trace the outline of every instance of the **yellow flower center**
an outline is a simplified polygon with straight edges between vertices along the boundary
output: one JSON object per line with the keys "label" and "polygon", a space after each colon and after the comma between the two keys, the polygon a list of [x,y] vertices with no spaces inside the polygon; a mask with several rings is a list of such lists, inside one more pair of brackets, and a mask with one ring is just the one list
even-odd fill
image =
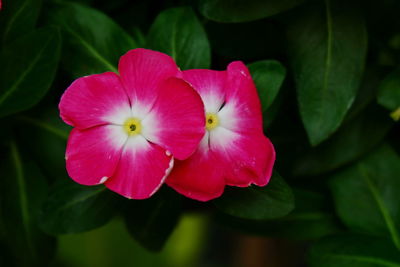
{"label": "yellow flower center", "polygon": [[206,116],[206,128],[207,130],[211,130],[218,126],[219,124],[219,119],[217,115],[218,114],[211,113],[207,113]]}
{"label": "yellow flower center", "polygon": [[126,120],[123,126],[124,128],[124,129],[128,135],[135,135],[140,133],[142,128],[141,124],[139,120],[134,118],[130,118]]}

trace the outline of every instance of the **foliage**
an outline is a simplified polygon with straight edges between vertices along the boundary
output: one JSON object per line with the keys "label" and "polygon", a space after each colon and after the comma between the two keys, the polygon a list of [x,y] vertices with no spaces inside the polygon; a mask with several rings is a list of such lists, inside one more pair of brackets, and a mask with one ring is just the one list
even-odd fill
{"label": "foliage", "polygon": [[[195,210],[212,214],[211,219],[224,227],[257,235],[311,241],[307,259],[310,266],[400,266],[400,164],[399,149],[400,87],[400,41],[399,1],[267,0],[215,0],[193,1],[184,0],[150,1],[60,0],[3,0],[0,16],[0,192],[0,246],[4,252],[0,256],[0,264],[7,266],[44,266],[52,260],[58,235],[69,233],[79,233],[100,227],[116,216],[122,217],[131,236],[144,247],[153,251],[161,250],[178,223],[181,214]],[[269,185],[263,188],[227,188],[222,197],[210,203],[194,203],[165,186],[153,198],[146,200],[128,200],[100,187],[84,187],[71,182],[65,171],[64,155],[69,129],[58,117],[57,107],[61,94],[76,77],[108,71],[116,71],[119,57],[129,50],[138,47],[151,48],[172,55],[181,69],[209,68],[223,70],[232,60],[242,60],[247,64],[256,84],[263,110],[265,132],[275,145],[277,156],[274,175]]]}

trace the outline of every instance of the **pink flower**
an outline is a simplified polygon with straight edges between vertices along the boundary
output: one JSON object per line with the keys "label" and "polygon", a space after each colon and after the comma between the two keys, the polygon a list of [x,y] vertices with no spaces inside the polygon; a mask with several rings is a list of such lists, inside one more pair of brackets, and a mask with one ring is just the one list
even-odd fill
{"label": "pink flower", "polygon": [[204,107],[200,97],[187,82],[175,77],[180,75],[180,71],[171,57],[158,52],[144,49],[134,49],[122,56],[118,67],[120,75],[110,72],[82,77],[73,82],[64,93],[59,105],[61,117],[66,123],[75,127],[69,137],[66,154],[66,164],[68,173],[72,179],[81,184],[88,185],[104,184],[110,189],[128,198],[141,199],[150,197],[163,183],[173,166],[174,158],[181,160],[188,158],[196,149],[205,131]]}
{"label": "pink flower", "polygon": [[197,70],[191,70],[183,71],[183,78],[191,84],[200,94],[205,106],[206,114],[206,126],[207,130],[197,150],[189,159],[182,161],[177,161],[173,170],[167,179],[166,183],[180,193],[195,200],[206,201],[218,197],[223,193],[225,185],[244,187],[254,184],[261,186],[266,185],[270,179],[275,159],[275,153],[273,145],[263,134],[261,105],[253,82],[248,70],[242,62],[233,62],[228,66],[227,71]]}

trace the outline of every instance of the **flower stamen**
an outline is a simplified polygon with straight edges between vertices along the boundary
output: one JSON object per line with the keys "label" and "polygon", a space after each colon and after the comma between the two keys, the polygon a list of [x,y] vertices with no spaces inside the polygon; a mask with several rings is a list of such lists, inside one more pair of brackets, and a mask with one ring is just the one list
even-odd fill
{"label": "flower stamen", "polygon": [[123,126],[126,133],[131,136],[131,135],[135,135],[140,133],[142,128],[142,127],[140,122],[141,121],[135,118],[130,118],[126,120]]}
{"label": "flower stamen", "polygon": [[218,126],[219,124],[219,119],[217,115],[218,114],[211,113],[207,113],[206,116],[206,128],[207,130],[211,130]]}

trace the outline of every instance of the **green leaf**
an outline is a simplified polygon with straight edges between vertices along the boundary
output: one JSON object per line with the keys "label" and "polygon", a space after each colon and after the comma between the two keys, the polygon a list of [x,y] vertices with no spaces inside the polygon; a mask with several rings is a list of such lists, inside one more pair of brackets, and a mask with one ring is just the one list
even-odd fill
{"label": "green leaf", "polygon": [[124,213],[126,226],[130,234],[144,247],[152,251],[158,251],[162,249],[179,220],[181,213],[181,197],[171,189],[164,186],[155,195],[148,199],[144,200],[130,200],[130,203]]}
{"label": "green leaf", "polygon": [[209,68],[210,64],[210,46],[207,37],[203,28],[192,9],[188,7],[179,7],[165,10],[159,14],[150,28],[147,41],[148,47],[166,53],[173,57],[181,69],[205,68]]}
{"label": "green leaf", "polygon": [[28,109],[38,103],[41,98],[45,95],[52,83],[56,72],[59,59],[61,42],[59,32],[54,28],[42,28],[18,39],[4,48],[0,56],[0,60],[2,67],[0,74],[0,117]]}
{"label": "green leaf", "polygon": [[[71,127],[63,122],[60,117],[57,109],[48,109],[38,108],[39,112],[25,114],[17,117],[17,128],[24,146],[30,150],[36,161],[47,177],[54,180],[66,175],[65,164],[65,151],[68,137]],[[29,127],[29,131],[25,130]],[[32,140],[36,140],[33,143]]]}
{"label": "green leaf", "polygon": [[302,156],[297,158],[293,167],[293,174],[297,176],[310,176],[319,175],[337,169],[358,159],[377,146],[385,137],[393,125],[392,119],[388,118],[384,110],[375,104],[362,113],[356,118],[346,123],[327,141],[303,154]]}
{"label": "green leaf", "polygon": [[65,68],[75,77],[108,71],[118,72],[117,65],[119,58],[129,50],[137,47],[134,41],[124,30],[108,17],[99,11],[88,7],[73,3],[66,3],[52,11],[50,19],[52,23],[59,26],[62,30],[64,43],[63,52],[63,63]]}
{"label": "green leaf", "polygon": [[304,0],[255,0],[251,1],[245,0],[203,0],[198,2],[198,6],[201,13],[208,19],[220,22],[226,22],[230,23],[251,21],[271,16],[280,13],[296,6],[304,2]]}
{"label": "green leaf", "polygon": [[270,107],[278,93],[281,87],[284,80],[286,74],[286,70],[280,62],[273,60],[264,60],[262,61],[258,61],[248,65],[250,71],[258,92],[261,101],[262,107],[263,113]]}
{"label": "green leaf", "polygon": [[219,213],[217,219],[226,226],[248,233],[257,235],[282,238],[286,238],[294,240],[308,240],[317,239],[321,237],[339,232],[340,230],[334,216],[326,197],[320,193],[299,189],[294,189],[295,201],[296,207],[291,213],[283,217],[277,219],[264,221],[256,220],[247,220],[234,217]]}
{"label": "green leaf", "polygon": [[269,128],[274,121],[280,111],[283,101],[284,98],[283,95],[278,95],[274,101],[268,109],[264,112],[263,113],[263,129],[268,131],[267,129]]}
{"label": "green leaf", "polygon": [[245,219],[260,220],[272,219],[282,217],[288,214],[294,207],[294,197],[290,188],[278,173],[274,173],[269,183],[264,187],[253,186],[246,188],[234,188],[232,187],[226,188],[224,194],[220,197],[213,201],[217,208],[226,213],[232,216]]}
{"label": "green leaf", "polygon": [[300,114],[311,144],[316,145],[329,137],[340,125],[348,110],[353,102],[362,77],[367,47],[367,35],[364,20],[356,13],[354,8],[349,7],[347,2],[325,0],[325,12],[318,8],[309,7],[288,26],[288,49],[294,73],[296,83]]}
{"label": "green leaf", "polygon": [[54,235],[72,233],[77,233],[91,230],[99,227],[107,223],[114,215],[116,211],[117,197],[102,185],[98,186],[85,186],[77,184],[66,177],[66,179],[54,186],[44,204],[39,219],[40,227],[46,232]]}
{"label": "green leaf", "polygon": [[356,231],[364,232],[373,234],[390,236],[398,249],[400,249],[400,194],[397,192],[400,187],[400,158],[393,149],[386,145],[384,145],[372,153],[367,157],[358,163],[336,174],[332,179],[330,184],[338,214],[345,224],[350,228]]}
{"label": "green leaf", "polygon": [[378,88],[381,81],[387,72],[381,67],[374,65],[367,65],[363,75],[363,79],[359,88],[355,99],[351,107],[347,113],[343,123],[344,124],[352,120],[358,116],[367,109],[367,107],[371,106],[376,104],[376,96],[378,92]]}
{"label": "green leaf", "polygon": [[29,158],[23,157],[19,149],[13,140],[10,144],[9,154],[0,161],[1,178],[0,181],[0,224],[2,228],[1,235],[9,248],[11,256],[14,260],[17,266],[43,266],[51,260],[54,250],[55,240],[42,232],[37,225],[37,219],[40,208],[47,194],[47,185],[45,180],[39,169]]}
{"label": "green leaf", "polygon": [[360,235],[341,235],[328,237],[319,241],[311,247],[308,260],[311,267],[335,267],[339,266],[344,267],[400,267],[400,253],[388,240],[380,238]]}
{"label": "green leaf", "polygon": [[5,7],[1,10],[0,23],[0,32],[1,42],[4,44],[14,40],[34,30],[37,19],[41,8],[42,0],[14,0],[12,1],[7,1]]}
{"label": "green leaf", "polygon": [[398,68],[392,72],[384,79],[380,85],[378,97],[378,103],[388,109],[392,111],[391,116],[396,121],[400,119],[400,68]]}

